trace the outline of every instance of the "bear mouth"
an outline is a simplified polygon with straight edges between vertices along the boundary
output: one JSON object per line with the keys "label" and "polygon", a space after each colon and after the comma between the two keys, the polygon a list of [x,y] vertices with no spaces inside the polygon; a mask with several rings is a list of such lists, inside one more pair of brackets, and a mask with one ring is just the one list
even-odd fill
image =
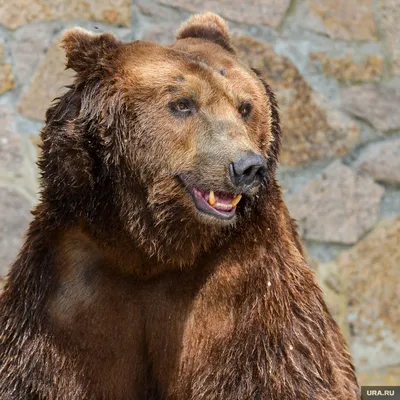
{"label": "bear mouth", "polygon": [[196,208],[200,213],[209,215],[217,218],[221,220],[229,220],[235,218],[238,203],[242,200],[242,194],[222,192],[220,191],[206,190],[193,185],[188,178],[188,177],[182,174],[176,176],[186,189],[190,195]]}
{"label": "bear mouth", "polygon": [[243,196],[239,193],[238,195],[212,191],[206,191],[196,187],[187,187],[196,207],[200,212],[211,215],[217,218],[227,220],[232,219],[235,215],[237,206]]}
{"label": "bear mouth", "polygon": [[221,219],[230,219],[234,217],[236,213],[236,207],[241,199],[242,195],[240,194],[237,195],[224,193],[219,193],[212,191],[205,191],[195,187],[191,187],[193,188],[188,188],[191,194],[193,199],[196,206],[199,211],[204,213],[209,214]]}

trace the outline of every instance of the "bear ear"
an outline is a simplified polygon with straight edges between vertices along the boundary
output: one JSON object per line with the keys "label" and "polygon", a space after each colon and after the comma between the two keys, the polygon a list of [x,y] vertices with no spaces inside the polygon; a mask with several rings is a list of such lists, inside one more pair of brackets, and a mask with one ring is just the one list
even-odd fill
{"label": "bear ear", "polygon": [[176,40],[188,38],[198,38],[208,40],[218,44],[228,51],[233,53],[235,52],[230,43],[230,36],[228,26],[225,20],[213,13],[209,12],[207,13],[194,15],[186,22],[181,26],[177,34]]}
{"label": "bear ear", "polygon": [[77,27],[68,30],[64,33],[61,39],[61,47],[65,50],[67,59],[66,63],[66,67],[72,69],[80,75],[88,75],[105,66],[100,62],[111,55],[122,43],[113,34],[109,33],[95,34],[84,29]]}

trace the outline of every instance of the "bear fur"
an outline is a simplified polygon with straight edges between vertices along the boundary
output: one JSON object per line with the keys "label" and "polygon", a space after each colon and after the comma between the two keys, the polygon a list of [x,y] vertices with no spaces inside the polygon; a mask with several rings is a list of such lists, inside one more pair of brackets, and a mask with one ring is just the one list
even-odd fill
{"label": "bear fur", "polygon": [[[175,43],[167,48],[143,40],[124,44],[111,34],[94,35],[78,28],[65,32],[62,42],[68,66],[76,72],[76,80],[47,112],[40,161],[42,192],[23,246],[10,271],[6,288],[0,299],[0,400],[61,399],[154,400],[159,399],[182,400],[348,400],[361,398],[350,355],[337,326],[326,307],[315,277],[306,263],[294,221],[290,218],[275,176],[281,138],[276,100],[260,73],[250,69],[236,57],[225,21],[214,14],[196,15],[181,27]],[[244,151],[263,155],[265,170],[259,185],[243,190],[233,186],[228,177],[228,166]],[[195,187],[241,197],[233,217],[226,220],[199,211],[188,191]]]}

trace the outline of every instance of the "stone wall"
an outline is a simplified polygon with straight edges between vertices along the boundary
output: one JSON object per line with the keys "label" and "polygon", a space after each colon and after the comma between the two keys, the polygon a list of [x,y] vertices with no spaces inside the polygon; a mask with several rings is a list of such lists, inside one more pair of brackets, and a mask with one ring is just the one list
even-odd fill
{"label": "stone wall", "polygon": [[29,211],[37,198],[37,180],[35,143],[47,108],[52,99],[63,92],[63,86],[71,81],[71,72],[63,69],[64,56],[57,43],[62,30],[78,25],[96,32],[111,31],[124,40],[143,39],[169,43],[180,23],[195,12],[209,10],[217,12],[229,20],[237,49],[251,64],[265,73],[279,100],[284,138],[279,174],[291,212],[299,221],[301,234],[307,247],[310,265],[314,268],[331,309],[349,342],[361,382],[365,384],[400,384],[400,45],[400,0],[254,0],[245,2],[236,0],[133,0],[13,0],[0,3],[0,291],[9,265],[17,252],[31,216]]}

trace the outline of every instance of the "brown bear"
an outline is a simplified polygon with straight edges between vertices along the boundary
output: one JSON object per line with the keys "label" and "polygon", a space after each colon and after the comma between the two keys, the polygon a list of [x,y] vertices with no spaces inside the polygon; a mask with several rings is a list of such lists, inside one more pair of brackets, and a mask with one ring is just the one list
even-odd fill
{"label": "brown bear", "polygon": [[252,70],[237,58],[225,21],[211,13],[194,16],[179,29],[176,42],[167,48],[144,40],[124,44],[111,34],[94,35],[79,28],[66,31],[62,41],[67,57],[67,67],[77,72],[75,81],[47,112],[40,162],[42,177],[41,197],[21,251],[9,273],[8,282],[0,301],[0,399],[209,400],[348,400],[361,398],[352,363],[343,339],[324,302],[314,276],[304,258],[296,228],[287,211],[275,175],[281,138],[277,106],[273,93],[258,71]]}

